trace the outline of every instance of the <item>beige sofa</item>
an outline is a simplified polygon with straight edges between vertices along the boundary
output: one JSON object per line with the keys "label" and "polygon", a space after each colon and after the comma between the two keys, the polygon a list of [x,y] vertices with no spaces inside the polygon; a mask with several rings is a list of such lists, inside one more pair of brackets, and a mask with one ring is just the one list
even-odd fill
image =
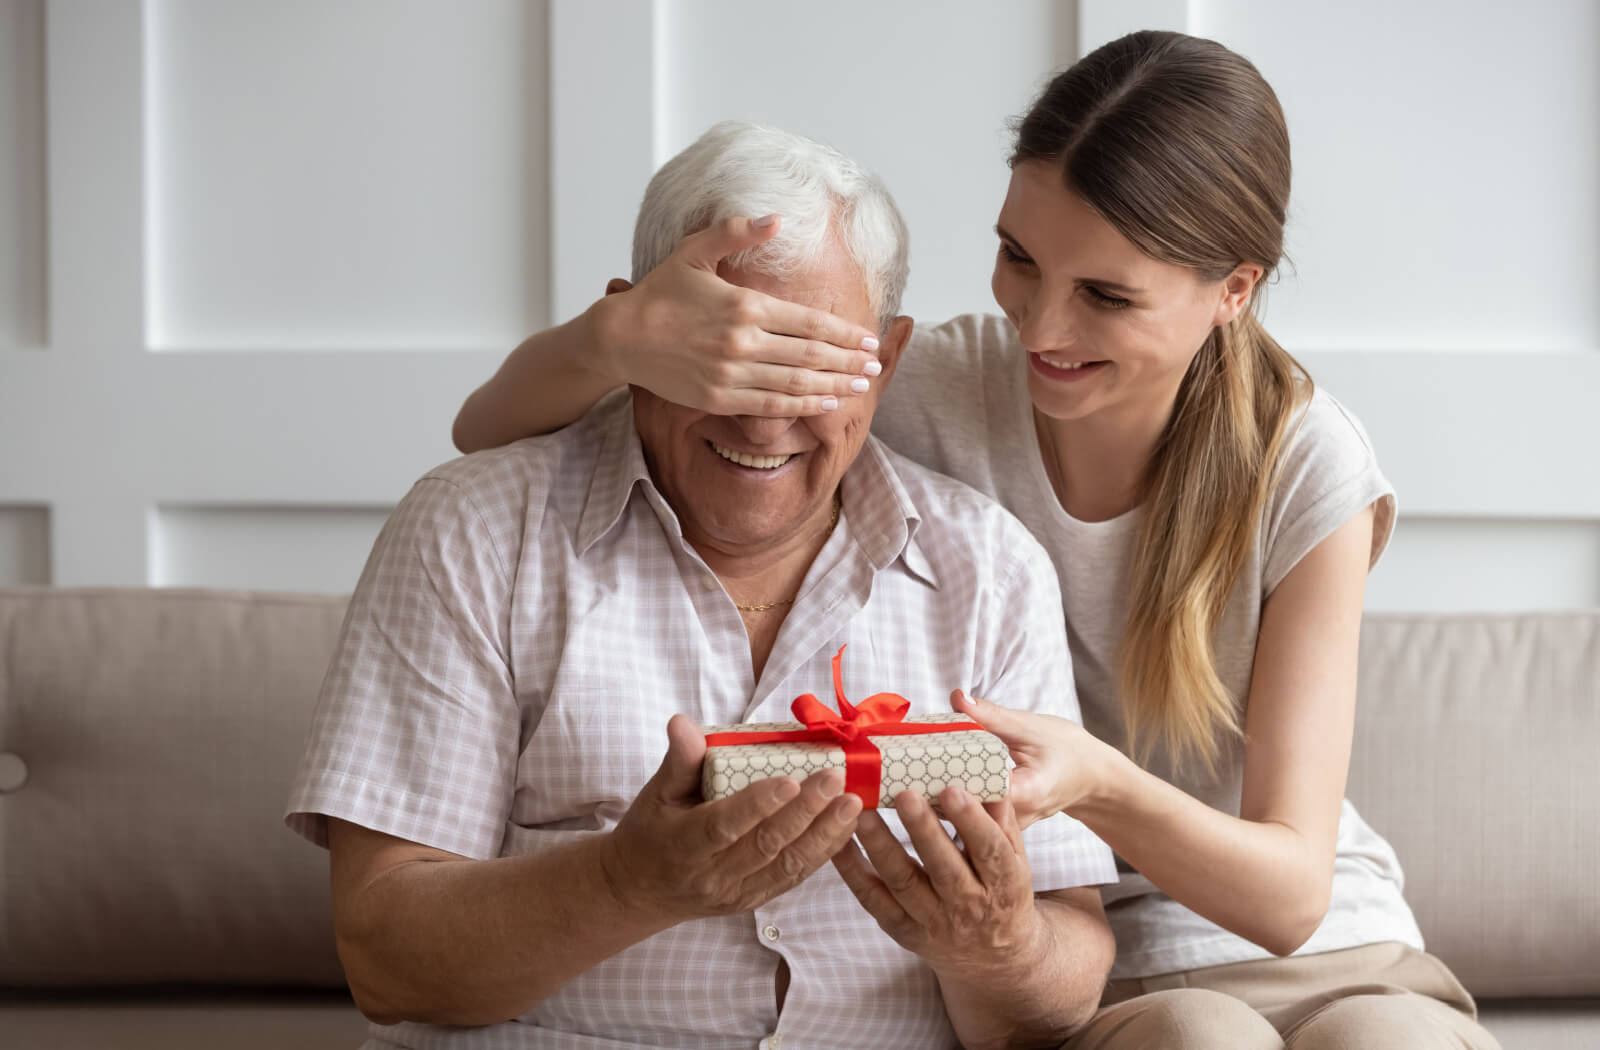
{"label": "beige sofa", "polygon": [[[0,589],[0,754],[0,821],[0,1045],[9,1048],[355,1047],[366,1027],[346,997],[332,942],[325,856],[284,829],[279,815],[345,606],[344,598],[197,591]],[[1481,1000],[1485,1019],[1509,1050],[1592,1050],[1600,1040],[1600,612],[1511,616],[1371,616],[1364,628],[1359,726],[1349,794],[1371,822],[1394,842],[1409,874],[1407,891],[1429,942]]]}

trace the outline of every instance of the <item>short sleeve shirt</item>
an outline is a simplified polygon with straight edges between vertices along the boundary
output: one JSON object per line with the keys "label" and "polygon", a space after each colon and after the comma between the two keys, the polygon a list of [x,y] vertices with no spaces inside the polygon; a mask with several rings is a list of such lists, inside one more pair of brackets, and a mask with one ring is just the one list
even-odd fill
{"label": "short sleeve shirt", "polygon": [[[895,691],[910,700],[912,713],[946,711],[953,687],[1019,708],[1078,718],[1055,575],[1039,543],[1009,514],[973,490],[902,459],[870,437],[842,481],[842,519],[810,569],[758,680],[743,623],[728,593],[690,545],[648,472],[626,394],[607,399],[566,431],[455,460],[421,479],[388,520],[356,589],[289,803],[289,827],[324,846],[329,816],[474,859],[533,854],[612,829],[662,760],[669,716],[683,712],[702,725],[790,720],[789,703],[801,693],[832,697],[830,658],[843,645],[846,696]],[[623,951],[579,976],[514,1022],[472,1030],[409,1024],[372,1028],[369,1047],[698,1047],[937,1048],[957,1045],[931,969],[883,934],[828,865],[799,886],[752,913],[686,922]],[[1114,882],[1114,860],[1104,844],[1070,818],[1054,817],[1024,833],[1036,891]],[[776,1009],[775,980],[782,959],[792,975],[782,1012]]]}
{"label": "short sleeve shirt", "polygon": [[[1044,470],[1027,383],[1026,351],[1003,316],[965,315],[914,334],[874,420],[873,432],[916,461],[959,479],[1002,502],[1044,545],[1059,575],[1069,645],[1085,728],[1114,746],[1127,750],[1116,679],[1140,509],[1101,523],[1079,521],[1063,509]],[[1291,420],[1280,473],[1213,639],[1217,671],[1243,719],[1263,605],[1282,580],[1312,548],[1369,506],[1375,508],[1371,561],[1375,565],[1392,533],[1396,496],[1358,419],[1320,387]],[[1150,881],[1119,859],[1120,883],[1102,892],[1118,947],[1112,978],[1132,978],[1268,957],[1267,951],[1223,929],[1161,893]],[[1330,912],[1300,952],[1307,954],[1394,939],[1421,948],[1421,934],[1402,896],[1403,877],[1395,852],[1346,801],[1340,818]],[[1181,770],[1158,748],[1149,770],[1217,809],[1238,816],[1243,776],[1243,743],[1229,739],[1214,778],[1192,768]]]}

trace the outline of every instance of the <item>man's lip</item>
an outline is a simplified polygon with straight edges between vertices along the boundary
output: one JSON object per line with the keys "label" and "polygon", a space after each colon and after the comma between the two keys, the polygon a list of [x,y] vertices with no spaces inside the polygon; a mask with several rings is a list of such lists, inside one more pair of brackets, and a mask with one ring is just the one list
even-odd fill
{"label": "man's lip", "polygon": [[741,448],[706,438],[706,443],[715,451],[719,448],[740,454],[755,457],[779,457],[800,455],[809,450],[774,451],[768,450],[760,451]]}

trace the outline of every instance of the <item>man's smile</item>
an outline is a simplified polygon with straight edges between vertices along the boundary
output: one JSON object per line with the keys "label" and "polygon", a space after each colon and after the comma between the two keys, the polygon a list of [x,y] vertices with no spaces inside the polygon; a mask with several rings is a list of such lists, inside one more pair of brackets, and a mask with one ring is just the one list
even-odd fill
{"label": "man's smile", "polygon": [[707,445],[720,456],[729,461],[744,467],[760,470],[775,470],[800,454],[792,453],[780,455],[755,455],[728,448],[707,439]]}

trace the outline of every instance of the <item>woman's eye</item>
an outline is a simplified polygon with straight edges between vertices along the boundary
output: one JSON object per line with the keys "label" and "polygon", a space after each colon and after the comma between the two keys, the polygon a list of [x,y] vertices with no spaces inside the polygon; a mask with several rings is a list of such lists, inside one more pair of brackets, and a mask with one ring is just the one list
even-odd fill
{"label": "woman's eye", "polygon": [[1130,300],[1120,297],[1109,295],[1089,284],[1085,289],[1097,304],[1108,309],[1121,309],[1131,305]]}
{"label": "woman's eye", "polygon": [[1019,264],[1030,263],[1032,260],[1016,251],[1009,245],[1002,241],[999,246],[999,253],[1006,261]]}

